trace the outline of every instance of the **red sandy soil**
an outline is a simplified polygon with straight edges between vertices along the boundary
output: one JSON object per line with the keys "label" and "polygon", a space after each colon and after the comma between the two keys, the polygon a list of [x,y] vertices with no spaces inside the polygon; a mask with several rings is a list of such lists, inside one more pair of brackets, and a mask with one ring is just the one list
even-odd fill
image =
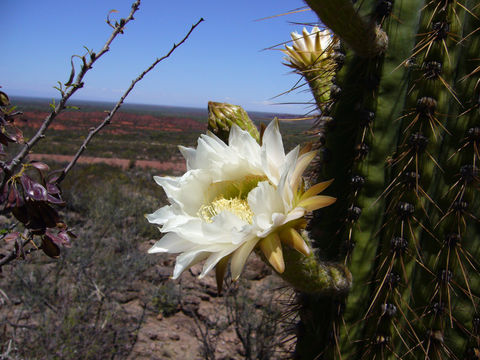
{"label": "red sandy soil", "polygon": [[[144,160],[138,160],[134,161],[127,159],[94,157],[82,156],[78,159],[78,163],[90,164],[99,163],[104,163],[109,165],[121,167],[122,169],[126,169],[131,166],[143,168],[150,168],[172,173],[177,174],[184,173],[186,169],[185,163],[180,161],[178,162],[170,161],[172,162],[163,162]],[[44,160],[48,160],[61,163],[66,163],[71,161],[74,156],[68,155],[40,154],[29,154],[29,159],[39,161]]]}
{"label": "red sandy soil", "polygon": [[[101,131],[116,134],[134,134],[149,131],[160,131],[177,133],[184,131],[203,131],[206,125],[194,120],[186,117],[176,116],[155,116],[147,114],[138,114],[127,112],[118,112],[107,127]],[[174,174],[181,174],[186,170],[184,161],[173,158],[166,162],[162,162],[147,160],[139,160],[133,161],[129,159],[92,157],[85,156],[81,156],[77,163],[103,163],[120,167],[123,169],[133,166],[141,168],[150,168]],[[98,126],[108,114],[108,111],[66,111],[59,115],[56,121],[52,122],[49,128],[52,130],[62,130],[75,131],[86,130]],[[25,111],[22,117],[25,121],[18,124],[21,127],[28,126],[34,128],[39,128],[49,113],[44,111]],[[56,162],[70,162],[74,157],[70,155],[46,154],[29,154],[30,160],[48,160]]]}
{"label": "red sandy soil", "polygon": [[[193,130],[204,131],[206,125],[194,120],[186,117],[166,116],[156,116],[145,114],[140,114],[117,112],[111,122],[103,131],[108,133],[119,134],[129,134],[133,132],[154,131],[158,131],[179,132],[187,130]],[[87,129],[98,126],[108,114],[108,111],[104,112],[98,111],[68,111],[60,114],[49,128],[53,130],[67,130],[71,131],[78,130]],[[26,123],[17,125],[39,128],[42,123],[49,113],[42,111],[25,111],[22,117]]]}

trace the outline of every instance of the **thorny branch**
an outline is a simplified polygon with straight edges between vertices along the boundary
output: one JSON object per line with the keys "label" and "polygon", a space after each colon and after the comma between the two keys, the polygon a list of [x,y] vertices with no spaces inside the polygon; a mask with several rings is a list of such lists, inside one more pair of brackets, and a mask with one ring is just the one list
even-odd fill
{"label": "thorny branch", "polygon": [[106,126],[110,124],[113,117],[122,105],[125,99],[133,89],[138,82],[142,80],[145,75],[152,70],[153,70],[156,65],[167,58],[181,45],[185,42],[193,31],[204,19],[200,18],[190,29],[181,41],[177,44],[175,43],[167,54],[157,59],[135,79],[131,83],[127,90],[123,94],[117,103],[100,124],[95,128],[91,130],[74,157],[68,165],[64,169],[58,179],[57,184],[61,182],[76,163],[94,136]]}
{"label": "thorny branch", "polygon": [[45,133],[52,122],[66,107],[66,103],[71,96],[79,89],[83,87],[83,79],[86,74],[92,67],[94,63],[108,51],[111,44],[118,34],[122,34],[125,26],[132,20],[134,19],[134,15],[139,8],[141,0],[136,0],[132,5],[130,13],[128,17],[115,26],[113,31],[101,50],[99,53],[91,53],[88,62],[83,56],[82,59],[84,61],[80,71],[72,84],[68,85],[68,91],[62,93],[62,97],[59,102],[46,118],[35,135],[26,143],[20,151],[10,162],[5,168],[6,174],[11,173],[14,168],[21,163],[23,159],[27,156],[30,150],[40,139],[45,137]]}
{"label": "thorny branch", "polygon": [[[97,60],[108,51],[111,44],[118,34],[123,34],[124,27],[132,20],[135,20],[133,16],[139,8],[141,0],[136,0],[132,5],[130,15],[113,26],[107,17],[107,23],[114,29],[110,36],[99,53],[89,52],[90,56],[88,62],[84,56],[80,57],[83,62],[81,69],[73,83],[72,82],[75,70],[72,62],[72,71],[66,84],[68,91],[62,92],[62,96],[60,101],[45,119],[36,134],[28,141],[14,158],[10,162],[2,163],[2,167],[7,177],[12,176],[13,171],[17,165],[21,164],[24,159],[39,140],[45,137],[45,133],[52,122],[66,107],[67,100],[79,89],[83,87],[83,78]],[[191,28],[181,41],[177,44],[174,44],[168,53],[157,59],[135,79],[131,83],[114,107],[99,126],[92,130],[78,150],[73,160],[65,167],[57,180],[57,184],[61,182],[76,163],[93,137],[106,126],[110,123],[113,117],[137,83],[159,63],[170,56],[177,48],[185,42],[193,31],[204,19],[200,18]],[[0,271],[2,266],[25,254],[24,247],[33,240],[33,233],[27,230],[26,234],[21,240],[17,240],[15,248],[6,254],[0,255]]]}

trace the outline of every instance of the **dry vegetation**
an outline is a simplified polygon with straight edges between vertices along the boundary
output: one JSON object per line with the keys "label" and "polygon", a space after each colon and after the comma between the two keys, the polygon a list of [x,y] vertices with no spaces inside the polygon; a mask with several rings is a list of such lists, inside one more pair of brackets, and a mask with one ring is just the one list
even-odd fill
{"label": "dry vegetation", "polygon": [[[70,248],[63,248],[60,259],[50,259],[37,250],[3,268],[0,281],[0,358],[11,359],[177,359],[275,359],[288,357],[289,339],[294,327],[289,316],[292,295],[261,261],[252,255],[241,282],[228,284],[222,296],[218,296],[213,274],[199,281],[196,277],[200,271],[198,266],[185,273],[179,281],[170,280],[174,262],[173,255],[147,255],[146,251],[160,235],[157,229],[145,220],[144,214],[159,208],[166,200],[162,191],[152,180],[152,175],[166,175],[162,170],[135,167],[135,160],[156,158],[159,162],[178,162],[177,144],[193,145],[200,131],[196,127],[170,133],[158,128],[140,135],[135,128],[124,126],[131,134],[104,133],[93,142],[86,154],[99,157],[120,157],[130,159],[131,163],[126,169],[105,164],[78,164],[61,185],[67,205],[62,214],[77,237]],[[59,129],[50,133],[46,142],[38,147],[37,153],[68,154],[74,138],[78,139],[78,130]],[[289,133],[288,147],[292,147],[298,136],[299,130]],[[1,217],[4,229],[14,221],[8,217]],[[27,137],[30,129],[24,126]],[[59,166],[50,162],[52,169]],[[88,111],[82,115],[88,118]]]}
{"label": "dry vegetation", "polygon": [[77,235],[70,249],[64,249],[63,254],[57,261],[35,251],[24,261],[17,261],[3,269],[1,281],[0,342],[2,359],[154,359],[177,358],[200,359],[269,359],[287,356],[288,343],[281,343],[290,330],[285,317],[285,305],[278,299],[289,301],[288,291],[277,289],[282,286],[261,261],[251,258],[250,266],[244,273],[246,281],[230,285],[222,296],[217,295],[214,277],[210,276],[200,281],[196,278],[198,267],[183,275],[180,281],[169,280],[174,260],[172,256],[147,255],[146,250],[159,235],[158,231],[145,221],[143,214],[160,206],[164,201],[158,188],[151,180],[152,173],[134,168],[124,172],[115,167],[99,164],[78,167],[64,184],[64,192],[69,205],[63,212]]}

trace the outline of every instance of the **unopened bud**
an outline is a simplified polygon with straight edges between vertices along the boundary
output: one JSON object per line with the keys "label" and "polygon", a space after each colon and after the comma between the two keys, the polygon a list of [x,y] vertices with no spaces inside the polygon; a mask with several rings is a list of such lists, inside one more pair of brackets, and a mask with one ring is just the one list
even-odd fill
{"label": "unopened bud", "polygon": [[228,143],[229,134],[231,127],[235,124],[245,131],[249,132],[252,137],[257,141],[259,141],[260,137],[258,130],[253,122],[249,117],[246,111],[241,106],[226,103],[208,102],[208,130],[212,132],[226,143]]}

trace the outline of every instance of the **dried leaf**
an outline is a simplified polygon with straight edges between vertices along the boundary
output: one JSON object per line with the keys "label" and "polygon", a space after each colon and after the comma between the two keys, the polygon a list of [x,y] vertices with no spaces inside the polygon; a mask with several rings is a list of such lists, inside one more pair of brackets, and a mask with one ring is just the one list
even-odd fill
{"label": "dried leaf", "polygon": [[61,246],[67,247],[71,247],[70,237],[66,231],[61,231],[56,234],[48,230],[47,230],[45,234],[45,236],[49,237],[49,239],[53,241],[56,245]]}
{"label": "dried leaf", "polygon": [[15,207],[12,209],[12,213],[16,219],[24,224],[25,224],[29,221],[28,212],[25,205],[20,207]]}
{"label": "dried leaf", "polygon": [[49,170],[49,166],[46,164],[42,162],[38,161],[33,161],[29,164],[31,165],[40,171],[47,171]]}
{"label": "dried leaf", "polygon": [[18,232],[12,232],[4,236],[3,240],[7,242],[18,239],[20,237],[20,233]]}
{"label": "dried leaf", "polygon": [[5,92],[0,91],[0,106],[6,106],[10,105],[10,101],[9,98]]}
{"label": "dried leaf", "polygon": [[7,204],[7,208],[10,208],[19,207],[23,206],[25,202],[23,198],[20,194],[14,183],[9,186],[9,190]]}
{"label": "dried leaf", "polygon": [[54,243],[50,237],[46,235],[45,235],[43,236],[42,237],[42,243],[41,248],[46,255],[53,258],[58,258],[60,254],[60,250],[58,246]]}
{"label": "dried leaf", "polygon": [[[61,193],[60,189],[54,182],[48,182],[46,185],[47,192],[52,195],[58,195]],[[51,179],[49,180],[51,181]]]}
{"label": "dried leaf", "polygon": [[21,176],[20,180],[25,193],[28,198],[34,201],[47,201],[48,192],[47,191],[42,185],[32,180],[32,179],[25,174]]}
{"label": "dried leaf", "polygon": [[24,140],[23,133],[19,128],[15,127],[14,128],[16,134],[15,137],[15,141],[19,144],[24,144]]}
{"label": "dried leaf", "polygon": [[35,203],[36,213],[35,215],[41,219],[45,225],[45,226],[49,228],[53,228],[56,227],[57,223],[60,222],[60,217],[57,211],[50,206],[46,203],[40,202],[41,203],[37,203],[39,202]]}
{"label": "dried leaf", "polygon": [[47,202],[51,204],[54,204],[60,206],[64,206],[67,204],[61,198],[48,194],[47,197]]}
{"label": "dried leaf", "polygon": [[0,135],[0,143],[6,146],[8,146],[9,141],[10,142],[14,142],[16,141],[15,137],[14,137],[9,134],[5,132],[1,132]]}

